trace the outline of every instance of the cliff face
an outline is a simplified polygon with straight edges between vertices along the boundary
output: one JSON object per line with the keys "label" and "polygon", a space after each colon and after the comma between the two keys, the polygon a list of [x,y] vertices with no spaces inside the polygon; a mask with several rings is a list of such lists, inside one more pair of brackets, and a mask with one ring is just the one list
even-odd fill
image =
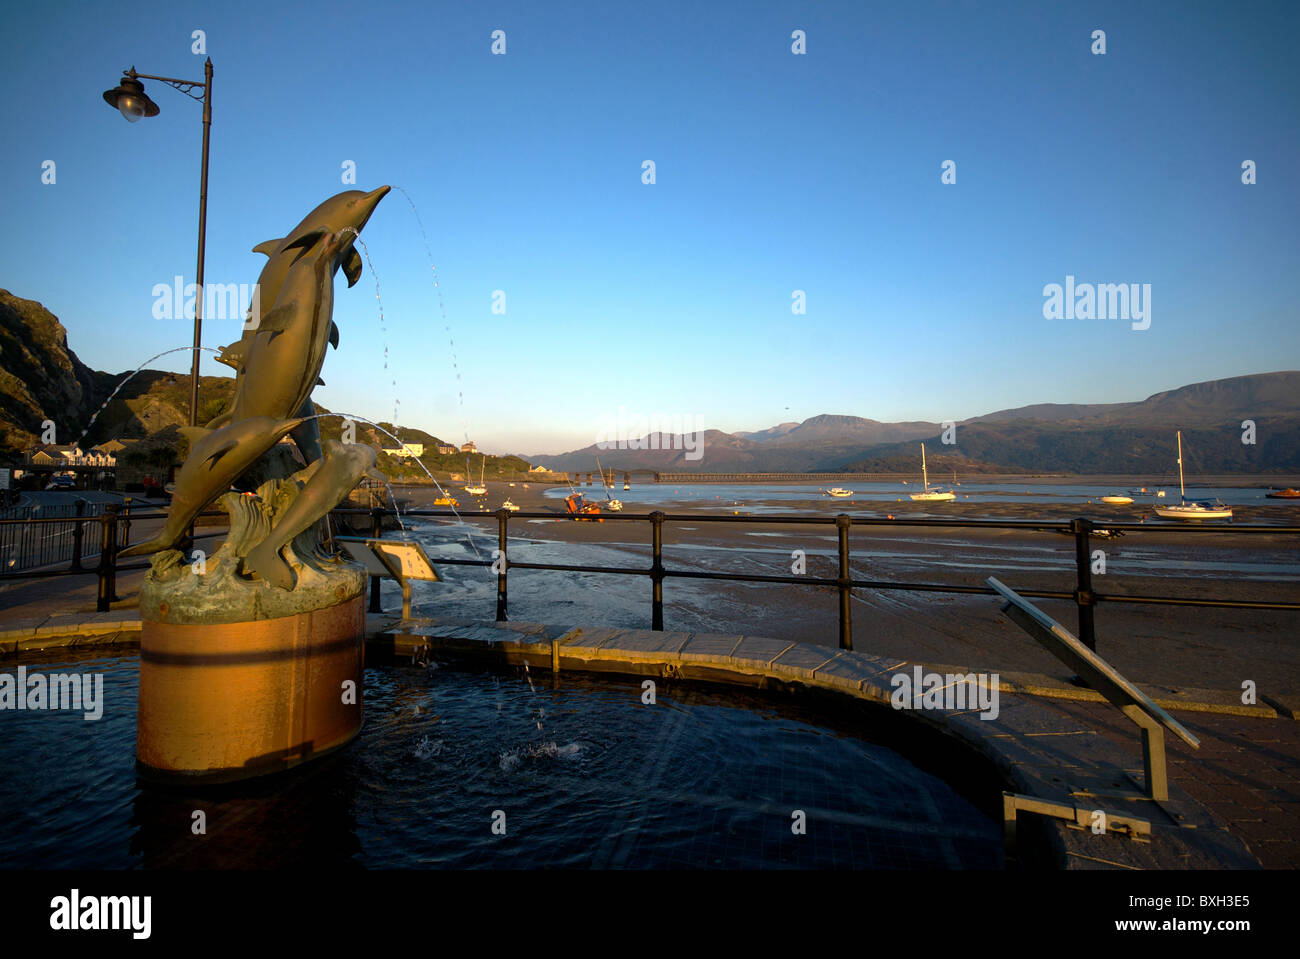
{"label": "cliff face", "polygon": [[[11,455],[42,442],[42,421],[55,422],[55,443],[75,442],[88,424],[92,424],[81,442],[83,448],[112,438],[129,439],[164,436],[172,447],[178,442],[176,427],[189,423],[189,376],[144,369],[124,384],[104,410],[96,415],[104,402],[122,382],[124,375],[92,371],[68,347],[66,330],[54,315],[36,301],[26,300],[0,288],[0,455]],[[199,423],[205,423],[225,411],[233,395],[233,377],[201,377]]]}
{"label": "cliff face", "polygon": [[17,297],[0,288],[0,448],[21,449],[40,441],[41,423],[47,419],[55,421],[57,442],[69,442],[76,438],[88,416],[87,407],[96,393],[98,376],[77,358],[68,347],[66,330],[53,315],[38,302]]}

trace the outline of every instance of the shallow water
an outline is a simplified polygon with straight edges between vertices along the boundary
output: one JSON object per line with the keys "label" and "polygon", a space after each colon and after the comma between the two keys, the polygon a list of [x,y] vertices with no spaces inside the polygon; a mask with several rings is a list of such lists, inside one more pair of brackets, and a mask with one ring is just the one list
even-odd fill
{"label": "shallow water", "polygon": [[[710,867],[997,868],[1001,866],[1000,829],[942,782],[913,766],[891,749],[823,726],[816,716],[745,693],[660,686],[656,705],[643,705],[640,682],[596,681],[569,675],[555,688],[541,678],[405,666],[366,669],[366,723],[359,738],[340,752],[277,776],[207,790],[162,788],[138,782],[133,767],[137,658],[83,658],[27,664],[29,671],[103,673],[106,693],[103,719],[86,723],[79,714],[35,711],[2,713],[0,805],[8,827],[0,834],[0,864],[7,868],[522,867]],[[806,814],[807,834],[792,834],[793,811]],[[194,811],[206,814],[206,834],[193,834]],[[498,810],[504,814],[504,836],[491,829]]]}
{"label": "shallow water", "polygon": [[[919,476],[915,480],[886,482],[827,482],[826,488],[836,486],[853,491],[851,498],[830,498],[817,485],[773,484],[714,484],[684,485],[643,483],[628,490],[615,489],[613,493],[632,512],[644,507],[669,505],[675,509],[709,506],[721,509],[742,507],[751,512],[785,512],[796,502],[815,501],[838,507],[850,506],[858,501],[910,503],[909,495],[923,489]],[[1129,488],[1091,484],[980,483],[964,481],[952,488],[961,503],[1028,503],[1053,506],[1093,503],[1095,507],[1111,509],[1100,502],[1102,496],[1127,494]],[[1283,503],[1287,501],[1266,499],[1264,488],[1187,487],[1188,500],[1220,499],[1228,505],[1239,506]],[[1166,497],[1136,496],[1128,509],[1177,504],[1180,492],[1176,481],[1146,486],[1149,490],[1165,489]],[[580,488],[589,502],[603,502],[605,492],[598,486]],[[556,487],[546,490],[546,498],[561,501],[569,494],[569,487]],[[931,486],[952,486],[947,480],[935,477]]]}

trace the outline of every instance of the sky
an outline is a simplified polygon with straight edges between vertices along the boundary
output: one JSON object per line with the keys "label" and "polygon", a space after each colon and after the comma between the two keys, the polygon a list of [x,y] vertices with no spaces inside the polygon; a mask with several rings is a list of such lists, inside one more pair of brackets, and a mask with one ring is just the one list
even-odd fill
{"label": "sky", "polygon": [[[160,285],[194,281],[203,108],[163,82],[144,81],[161,114],[130,125],[101,99],[126,70],[201,81],[196,29],[214,66],[206,264],[207,283],[253,284],[264,261],[252,246],[282,236],[319,202],[339,191],[393,185],[362,235],[372,269],[350,291],[338,277],[334,317],[342,335],[313,398],[332,410],[417,428],[494,453],[556,453],[589,445],[618,413],[753,431],[823,413],[942,422],[1033,403],[1123,402],[1203,380],[1300,367],[1298,311],[1300,80],[1292,47],[1300,12],[1294,3],[556,3],[55,3],[9,6],[0,39],[5,144],[0,150],[0,287],[41,302],[67,327],[70,347],[93,369],[128,372],[158,352],[191,344],[191,319],[160,317]],[[1045,317],[1045,287],[1074,284],[1138,284],[1149,320]],[[205,319],[202,343],[215,348],[239,339],[240,316]],[[188,372],[183,350],[148,365]],[[204,374],[230,373],[203,353]]]}

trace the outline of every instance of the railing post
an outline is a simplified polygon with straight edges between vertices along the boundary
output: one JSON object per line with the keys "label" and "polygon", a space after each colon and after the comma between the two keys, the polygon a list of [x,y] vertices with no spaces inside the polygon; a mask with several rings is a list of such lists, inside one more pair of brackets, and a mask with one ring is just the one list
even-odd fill
{"label": "railing post", "polygon": [[1096,651],[1094,616],[1094,602],[1091,579],[1091,557],[1089,533],[1093,526],[1090,520],[1083,518],[1076,518],[1071,524],[1075,539],[1076,565],[1076,584],[1075,598],[1078,608],[1079,639],[1092,651]]}
{"label": "railing post", "polygon": [[111,603],[117,599],[115,591],[115,577],[117,526],[117,508],[115,504],[107,504],[102,519],[102,529],[101,550],[98,569],[98,584],[97,611],[106,612],[110,610]]}
{"label": "railing post", "polygon": [[[369,608],[370,613],[377,614],[382,612],[381,599],[381,577],[372,575]],[[371,537],[376,540],[382,537],[382,511],[378,508],[371,508]]]}
{"label": "railing post", "polygon": [[503,508],[497,511],[499,524],[498,546],[499,554],[495,559],[499,564],[500,571],[497,576],[497,599],[496,622],[507,622],[507,571],[508,567],[507,550],[507,524],[509,516],[509,511]]}
{"label": "railing post", "polygon": [[849,533],[851,524],[850,517],[846,514],[837,514],[836,519],[838,538],[839,572],[838,580],[839,602],[839,645],[841,649],[852,650],[851,596],[849,554]]}
{"label": "railing post", "polygon": [[82,562],[84,530],[85,501],[79,498],[75,504],[75,517],[73,531],[73,550],[70,571],[79,572],[83,571]]}
{"label": "railing post", "polygon": [[130,545],[130,536],[131,526],[130,513],[132,497],[123,497],[123,512],[122,517],[123,521],[122,546],[124,549]]}
{"label": "railing post", "polygon": [[663,602],[662,583],[664,577],[662,559],[662,525],[666,514],[661,511],[654,511],[649,514],[652,530],[652,565],[650,571],[652,582],[652,630],[659,631],[664,630],[663,617]]}

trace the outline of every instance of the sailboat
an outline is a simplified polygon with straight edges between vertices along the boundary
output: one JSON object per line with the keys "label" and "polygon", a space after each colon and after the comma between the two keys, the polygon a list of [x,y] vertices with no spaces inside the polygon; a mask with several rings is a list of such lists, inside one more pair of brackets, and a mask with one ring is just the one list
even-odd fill
{"label": "sailboat", "polygon": [[[476,496],[483,496],[487,494],[487,490],[484,484],[485,460],[485,454],[481,466],[480,484],[476,485],[472,485],[463,487],[464,491]],[[469,466],[467,460],[467,476],[469,473]]]}
{"label": "sailboat", "polygon": [[1231,519],[1233,515],[1232,509],[1216,499],[1215,503],[1203,502],[1187,503],[1185,496],[1185,492],[1181,438],[1181,431],[1177,431],[1178,460],[1180,483],[1180,501],[1178,505],[1153,507],[1158,517],[1187,520]]}
{"label": "sailboat", "polygon": [[617,512],[623,510],[623,505],[621,501],[611,497],[609,487],[605,480],[605,475],[597,457],[597,462],[598,470],[602,478],[602,485],[605,490],[607,500],[605,505],[610,511]]}
{"label": "sailboat", "polygon": [[939,487],[931,488],[928,483],[928,472],[926,466],[924,442],[921,446],[924,490],[922,492],[910,494],[910,499],[914,501],[931,502],[955,500],[956,494],[949,489]]}

